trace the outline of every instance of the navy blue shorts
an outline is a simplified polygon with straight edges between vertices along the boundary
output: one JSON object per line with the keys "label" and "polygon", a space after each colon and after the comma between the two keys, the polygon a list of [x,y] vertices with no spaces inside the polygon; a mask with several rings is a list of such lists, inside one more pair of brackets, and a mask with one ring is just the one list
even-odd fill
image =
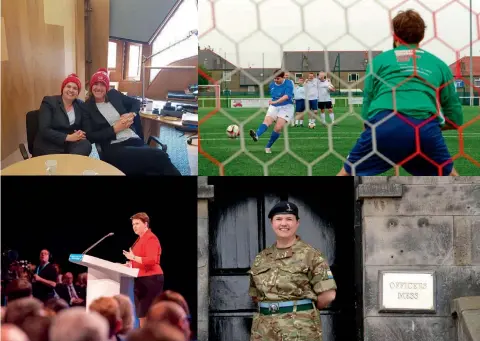
{"label": "navy blue shorts", "polygon": [[332,103],[331,101],[326,101],[328,102],[318,102],[319,109],[324,110],[325,108],[327,109],[331,109],[333,108]]}
{"label": "navy blue shorts", "polygon": [[314,100],[309,100],[309,109],[312,110],[318,110],[318,100],[316,99]]}
{"label": "navy blue shorts", "polygon": [[[417,155],[402,165],[407,172],[415,176],[448,176],[453,168],[453,162],[447,147],[437,119],[432,119],[419,129],[420,141],[420,150],[422,154],[437,164],[432,163],[421,155]],[[376,127],[377,151],[394,163],[398,164],[416,152],[415,129],[396,114]],[[393,166],[374,153],[355,167],[355,175],[362,176],[369,176],[381,174],[391,169]],[[372,139],[372,129],[366,125],[364,130],[346,159],[353,164],[359,161],[373,150]],[[389,110],[376,114],[369,122],[373,124],[381,120],[393,112]],[[416,126],[425,121],[418,119],[402,116]],[[348,173],[352,174],[351,166],[345,163],[344,168]],[[443,165],[441,174],[438,165]]]}
{"label": "navy blue shorts", "polygon": [[299,113],[304,112],[305,110],[305,100],[303,99],[296,99],[295,102],[296,112]]}

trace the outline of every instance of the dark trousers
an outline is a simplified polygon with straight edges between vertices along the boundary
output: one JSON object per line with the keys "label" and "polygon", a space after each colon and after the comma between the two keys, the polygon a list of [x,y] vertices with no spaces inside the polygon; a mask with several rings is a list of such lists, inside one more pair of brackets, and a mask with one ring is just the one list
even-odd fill
{"label": "dark trousers", "polygon": [[74,154],[86,156],[90,155],[92,148],[91,144],[88,140],[84,139],[79,141],[73,142],[67,142],[62,146],[58,146],[51,143],[45,144],[40,145],[42,146],[34,146],[33,156],[37,156],[55,154]]}
{"label": "dark trousers", "polygon": [[108,145],[103,148],[102,160],[111,164],[127,175],[170,175],[181,176],[181,174],[172,163],[168,155],[160,149],[155,148],[145,145],[142,139],[132,138],[125,141]]}
{"label": "dark trousers", "polygon": [[163,292],[164,280],[164,275],[151,275],[153,276],[138,277],[134,279],[134,297],[136,313],[138,318],[144,318],[147,314],[149,309],[153,302],[153,300]]}

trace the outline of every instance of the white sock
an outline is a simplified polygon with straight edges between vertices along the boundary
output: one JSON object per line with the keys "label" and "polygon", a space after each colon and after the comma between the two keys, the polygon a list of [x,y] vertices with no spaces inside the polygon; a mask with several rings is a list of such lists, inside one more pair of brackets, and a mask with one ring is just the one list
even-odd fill
{"label": "white sock", "polygon": [[299,120],[295,120],[295,124],[298,125],[299,124]]}
{"label": "white sock", "polygon": [[329,116],[331,120],[332,124],[334,121],[334,113],[333,112],[329,114]]}
{"label": "white sock", "polygon": [[299,123],[301,125],[303,125],[303,120],[300,120]]}
{"label": "white sock", "polygon": [[325,113],[321,113],[321,119],[322,123],[326,123],[325,118]]}

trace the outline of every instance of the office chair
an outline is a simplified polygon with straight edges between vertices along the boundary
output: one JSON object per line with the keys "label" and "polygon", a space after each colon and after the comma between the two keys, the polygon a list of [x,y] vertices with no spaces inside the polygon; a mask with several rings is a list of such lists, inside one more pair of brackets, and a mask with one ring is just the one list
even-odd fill
{"label": "office chair", "polygon": [[[36,136],[38,132],[38,128],[39,110],[35,110],[27,113],[26,116],[26,128],[27,138],[28,152],[33,156],[33,147]],[[18,145],[23,158],[25,160],[30,159],[26,149],[24,143]]]}

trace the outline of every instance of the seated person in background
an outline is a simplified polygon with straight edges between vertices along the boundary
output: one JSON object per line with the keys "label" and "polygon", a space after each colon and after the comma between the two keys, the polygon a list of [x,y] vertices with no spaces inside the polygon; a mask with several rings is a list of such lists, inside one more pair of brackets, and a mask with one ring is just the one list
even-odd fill
{"label": "seated person in background", "polygon": [[63,283],[56,285],[55,290],[59,297],[67,302],[71,306],[77,306],[75,305],[85,306],[85,299],[83,296],[85,290],[73,284],[73,274],[70,272],[66,272],[63,277]]}
{"label": "seated person in background", "polygon": [[38,131],[34,141],[33,156],[53,154],[77,154],[86,156],[90,155],[92,148],[91,144],[86,138],[86,134],[83,128],[84,120],[82,101],[77,98],[81,89],[81,84],[80,79],[74,74],[70,74],[63,82],[61,88],[61,95],[53,96],[45,96],[40,107],[38,126]]}
{"label": "seated person in background", "polygon": [[133,98],[126,96],[114,89],[109,90],[109,77],[106,69],[101,68],[91,77],[90,86],[90,95],[87,101],[87,110],[86,120],[87,138],[93,143],[100,144],[102,151],[102,159],[116,167],[127,175],[181,175],[172,163],[167,154],[160,149],[150,147],[145,144],[142,136],[140,118],[136,113],[140,111],[140,102]]}

